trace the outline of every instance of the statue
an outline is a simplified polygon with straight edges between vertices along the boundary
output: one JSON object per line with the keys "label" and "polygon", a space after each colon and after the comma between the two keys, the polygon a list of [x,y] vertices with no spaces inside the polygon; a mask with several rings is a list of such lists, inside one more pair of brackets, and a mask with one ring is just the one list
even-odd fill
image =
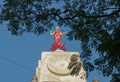
{"label": "statue", "polygon": [[36,76],[34,76],[31,81],[32,82],[38,82],[38,80]]}
{"label": "statue", "polygon": [[59,27],[56,27],[56,31],[54,32],[52,32],[51,30],[50,35],[54,37],[54,43],[52,45],[51,51],[55,51],[58,47],[59,48],[64,51],[66,50],[65,46],[64,45],[61,41],[61,37],[65,34],[65,32],[61,32],[59,31]]}
{"label": "statue", "polygon": [[95,78],[93,78],[92,82],[99,82],[99,80],[96,76]]}

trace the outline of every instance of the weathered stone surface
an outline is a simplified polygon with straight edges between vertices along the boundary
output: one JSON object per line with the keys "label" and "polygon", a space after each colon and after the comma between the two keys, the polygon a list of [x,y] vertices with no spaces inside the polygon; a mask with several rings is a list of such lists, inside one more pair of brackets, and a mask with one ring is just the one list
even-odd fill
{"label": "weathered stone surface", "polygon": [[80,75],[76,77],[71,76],[70,74],[70,70],[67,69],[68,63],[69,65],[71,55],[76,54],[80,55],[79,54],[78,52],[66,52],[59,50],[60,51],[50,52],[42,52],[41,56],[41,60],[38,61],[38,67],[36,69],[36,75],[38,82],[86,82],[86,81],[85,77],[84,79],[80,78],[80,76],[81,74],[85,72],[84,68],[83,70],[82,68],[81,73]]}

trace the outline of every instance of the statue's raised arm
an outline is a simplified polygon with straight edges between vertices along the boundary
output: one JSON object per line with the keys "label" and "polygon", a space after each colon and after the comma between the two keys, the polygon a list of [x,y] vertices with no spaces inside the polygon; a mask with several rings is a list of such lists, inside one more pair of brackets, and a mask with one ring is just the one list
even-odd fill
{"label": "statue's raised arm", "polygon": [[50,35],[53,36],[55,32],[51,31],[50,30]]}

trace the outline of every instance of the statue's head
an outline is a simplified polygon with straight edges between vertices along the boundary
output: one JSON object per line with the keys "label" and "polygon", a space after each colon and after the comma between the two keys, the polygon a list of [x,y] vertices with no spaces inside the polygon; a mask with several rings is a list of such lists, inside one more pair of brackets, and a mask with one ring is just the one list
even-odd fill
{"label": "statue's head", "polygon": [[96,76],[95,78],[93,78],[92,82],[99,82],[99,80]]}
{"label": "statue's head", "polygon": [[57,25],[56,30],[57,31],[59,31],[59,27]]}

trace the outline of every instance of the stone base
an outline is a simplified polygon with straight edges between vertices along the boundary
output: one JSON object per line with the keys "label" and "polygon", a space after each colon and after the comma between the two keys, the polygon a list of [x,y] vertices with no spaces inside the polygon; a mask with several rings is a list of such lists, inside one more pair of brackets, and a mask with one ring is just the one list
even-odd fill
{"label": "stone base", "polygon": [[76,54],[80,55],[79,54],[78,52],[66,52],[59,50],[60,51],[50,52],[42,52],[41,58],[42,59],[38,61],[38,67],[36,68],[36,72],[37,82],[87,82],[86,79],[87,78],[80,78],[80,76],[82,73],[85,73],[85,71],[83,68],[80,73],[81,73],[79,76],[75,77],[71,76],[70,74],[70,70],[67,69],[68,63],[69,65],[71,55]]}

